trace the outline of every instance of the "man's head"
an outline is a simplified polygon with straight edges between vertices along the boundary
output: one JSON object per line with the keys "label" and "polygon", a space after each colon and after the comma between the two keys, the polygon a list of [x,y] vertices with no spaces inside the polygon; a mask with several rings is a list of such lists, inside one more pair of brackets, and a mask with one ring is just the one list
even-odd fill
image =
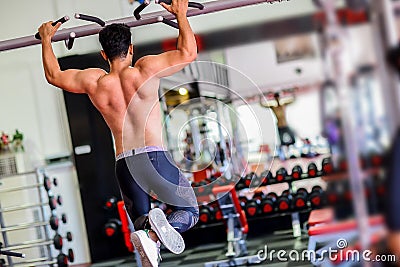
{"label": "man's head", "polygon": [[274,99],[279,100],[280,96],[279,92],[275,92],[277,93],[274,93]]}
{"label": "man's head", "polygon": [[129,27],[123,24],[112,24],[105,27],[100,31],[99,36],[99,40],[101,44],[103,49],[102,53],[104,58],[112,61],[118,58],[124,58],[127,56],[128,52],[132,53],[133,52],[128,50],[132,49],[131,47],[131,33]]}

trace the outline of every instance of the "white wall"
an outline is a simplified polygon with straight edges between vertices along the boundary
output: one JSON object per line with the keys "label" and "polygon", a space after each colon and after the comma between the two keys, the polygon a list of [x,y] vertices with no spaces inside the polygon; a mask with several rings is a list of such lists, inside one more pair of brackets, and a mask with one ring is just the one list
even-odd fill
{"label": "white wall", "polygon": [[[293,85],[314,84],[325,80],[323,73],[323,62],[319,54],[315,59],[297,60],[278,64],[273,41],[263,41],[261,42],[227,48],[225,53],[228,70],[230,88],[242,97],[248,97],[259,95],[263,92],[285,89],[284,85]],[[319,90],[316,86],[314,90],[298,95],[295,102],[287,107],[287,119],[289,124],[300,138],[309,138],[313,139],[321,133]],[[259,144],[268,144],[273,148],[277,138],[274,134],[274,117],[269,110],[262,108],[256,103],[249,106],[241,106],[238,110],[246,131],[242,133],[251,144],[250,150],[257,151]],[[353,49],[351,54],[355,65],[373,64],[376,60],[374,52],[372,31],[368,24],[354,26],[347,29],[348,37]],[[300,66],[304,72],[299,76],[294,70]],[[253,129],[261,129],[262,135],[257,134]],[[312,34],[318,50],[317,36]]]}
{"label": "white wall", "polygon": [[[301,60],[297,60],[281,63],[277,62],[275,46],[273,40],[264,41],[232,47],[225,50],[225,56],[226,62],[229,67],[229,80],[230,88],[237,92],[243,97],[259,94],[258,90],[251,82],[258,86],[260,90],[265,92],[280,88],[284,85],[294,85],[311,84],[325,80],[323,69],[323,61],[319,52],[320,46],[317,34],[313,33],[308,35],[310,35],[315,46],[316,53],[316,57]],[[376,61],[373,46],[373,39],[371,27],[367,24],[363,24],[347,28],[348,38],[352,46],[352,52],[354,65],[372,64]],[[302,70],[301,75],[296,72],[297,68]]]}
{"label": "white wall", "polygon": [[315,141],[315,137],[321,135],[322,130],[321,126],[320,96],[318,88],[315,88],[315,90],[309,91],[301,94],[296,97],[296,101],[287,107],[287,120],[289,125],[294,129],[296,136],[303,139],[308,138]]}
{"label": "white wall", "polygon": [[[257,88],[253,86],[249,88],[249,82],[238,75],[237,71],[241,73],[255,83],[261,90],[266,91],[274,87],[278,87],[283,84],[301,83],[300,84],[323,80],[322,66],[322,62],[319,56],[309,59],[292,61],[278,64],[276,56],[276,53],[273,41],[263,41],[261,42],[248,44],[229,48],[225,50],[226,56],[226,62],[232,69],[229,69],[229,84],[232,89],[237,92],[243,97],[259,94]],[[311,34],[312,38],[316,46],[316,51],[318,54],[317,34]],[[302,68],[302,75],[296,73],[296,68]],[[237,70],[232,72],[233,69]]]}

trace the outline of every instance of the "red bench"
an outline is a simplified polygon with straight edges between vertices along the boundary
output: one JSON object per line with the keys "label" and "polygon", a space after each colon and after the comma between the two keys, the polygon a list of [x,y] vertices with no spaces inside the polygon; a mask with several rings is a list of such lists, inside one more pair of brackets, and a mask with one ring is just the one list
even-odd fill
{"label": "red bench", "polygon": [[[358,229],[357,228],[357,221],[354,219],[350,219],[352,220],[348,220],[341,222],[333,222],[312,227],[310,227],[308,232],[309,236],[337,233]],[[372,226],[376,226],[384,223],[384,218],[380,215],[376,215],[378,216],[373,216],[369,218],[369,225]]]}
{"label": "red bench", "polygon": [[334,219],[334,210],[329,208],[325,209],[315,210],[311,211],[308,221],[308,224],[310,227],[315,226],[319,224],[331,223]]}

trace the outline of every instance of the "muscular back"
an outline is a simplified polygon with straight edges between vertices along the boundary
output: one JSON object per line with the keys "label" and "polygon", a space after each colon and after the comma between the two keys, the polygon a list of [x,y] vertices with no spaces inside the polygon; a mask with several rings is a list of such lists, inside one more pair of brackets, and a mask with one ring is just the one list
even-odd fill
{"label": "muscular back", "polygon": [[285,127],[287,126],[286,113],[286,106],[284,105],[280,105],[276,106],[272,106],[271,108],[273,111],[277,119],[277,126],[280,127]]}
{"label": "muscular back", "polygon": [[154,76],[150,78],[143,74],[136,68],[126,68],[120,71],[102,75],[94,85],[92,89],[87,92],[92,102],[102,115],[111,131],[115,140],[116,155],[124,151],[140,147],[152,145],[163,146],[162,141],[162,130],[161,115],[158,96],[159,78]]}

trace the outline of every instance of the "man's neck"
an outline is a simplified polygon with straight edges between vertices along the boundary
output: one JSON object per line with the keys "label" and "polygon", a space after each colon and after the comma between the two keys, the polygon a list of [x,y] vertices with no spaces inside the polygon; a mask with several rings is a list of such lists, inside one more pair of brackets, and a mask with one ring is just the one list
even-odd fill
{"label": "man's neck", "polygon": [[130,60],[127,58],[123,59],[116,59],[111,62],[110,63],[110,72],[118,72],[122,70],[130,67],[132,63],[132,60]]}

